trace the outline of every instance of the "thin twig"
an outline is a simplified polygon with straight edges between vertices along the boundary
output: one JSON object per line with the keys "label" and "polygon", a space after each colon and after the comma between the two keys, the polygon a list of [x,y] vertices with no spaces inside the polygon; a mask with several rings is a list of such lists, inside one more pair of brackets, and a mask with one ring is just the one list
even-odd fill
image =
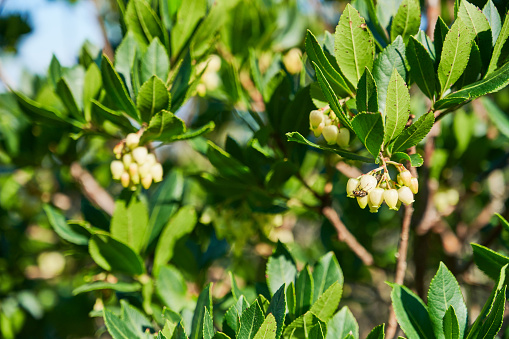
{"label": "thin twig", "polygon": [[92,175],[77,162],[73,162],[70,167],[70,171],[71,175],[80,185],[82,192],[87,199],[99,207],[103,210],[109,215],[113,215],[114,207],[115,203],[113,199],[106,190],[99,185]]}
{"label": "thin twig", "polygon": [[323,215],[330,221],[337,231],[338,235],[338,239],[348,245],[353,252],[361,259],[366,266],[371,266],[374,262],[373,257],[357,240],[350,232],[343,223],[340,219],[336,211],[331,207],[326,206],[322,210]]}

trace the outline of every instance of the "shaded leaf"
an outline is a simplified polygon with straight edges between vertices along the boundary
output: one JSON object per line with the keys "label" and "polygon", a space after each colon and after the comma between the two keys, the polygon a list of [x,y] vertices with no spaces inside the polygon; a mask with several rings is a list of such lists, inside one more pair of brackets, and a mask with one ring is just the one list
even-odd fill
{"label": "shaded leaf", "polygon": [[92,258],[100,267],[108,271],[117,271],[133,275],[138,275],[145,272],[145,268],[141,259],[138,254],[133,251],[130,247],[106,235],[102,235],[94,234],[89,242],[89,251]]}
{"label": "shaded leaf", "polygon": [[384,137],[384,129],[382,119],[382,115],[379,113],[358,113],[352,121],[352,127],[355,132],[357,136],[364,145],[369,152],[376,158],[379,154]]}
{"label": "shaded leaf", "polygon": [[406,54],[410,68],[410,72],[413,78],[421,90],[428,98],[432,99],[435,93],[436,79],[435,73],[429,70],[433,70],[433,62],[425,47],[418,41],[414,37],[410,37],[406,51]]}

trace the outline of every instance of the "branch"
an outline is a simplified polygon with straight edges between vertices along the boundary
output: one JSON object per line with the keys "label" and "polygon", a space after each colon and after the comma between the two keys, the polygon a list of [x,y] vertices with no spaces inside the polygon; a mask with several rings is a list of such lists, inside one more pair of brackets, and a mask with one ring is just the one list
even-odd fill
{"label": "branch", "polygon": [[104,23],[103,17],[102,17],[98,0],[94,0],[93,2],[94,2],[97,12],[97,19],[100,26],[104,41],[103,53],[113,62],[114,60],[114,51],[109,41]]}
{"label": "branch", "polygon": [[99,207],[103,210],[109,215],[113,215],[114,207],[115,203],[113,199],[105,189],[101,187],[90,173],[86,170],[77,162],[73,162],[70,167],[70,171],[71,175],[76,182],[78,182],[83,193],[87,199]]}
{"label": "branch", "polygon": [[363,262],[367,266],[371,266],[374,262],[373,257],[357,240],[354,235],[351,234],[344,224],[340,219],[336,211],[331,207],[326,206],[322,210],[323,215],[330,221],[337,231],[339,240],[347,244],[350,248]]}

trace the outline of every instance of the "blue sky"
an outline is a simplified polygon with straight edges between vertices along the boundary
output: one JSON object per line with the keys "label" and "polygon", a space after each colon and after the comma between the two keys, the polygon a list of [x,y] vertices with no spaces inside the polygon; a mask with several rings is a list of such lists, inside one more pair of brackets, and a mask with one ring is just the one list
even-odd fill
{"label": "blue sky", "polygon": [[53,54],[55,54],[63,66],[70,66],[76,63],[76,59],[80,49],[85,40],[101,48],[104,44],[100,27],[97,21],[97,11],[94,4],[91,0],[80,0],[72,4],[66,1],[28,0],[4,0],[4,7],[2,11],[2,15],[14,12],[19,12],[28,14],[32,31],[22,39],[18,47],[18,55],[1,54],[2,72],[14,88],[19,86],[22,72],[25,68],[29,73],[45,74]]}

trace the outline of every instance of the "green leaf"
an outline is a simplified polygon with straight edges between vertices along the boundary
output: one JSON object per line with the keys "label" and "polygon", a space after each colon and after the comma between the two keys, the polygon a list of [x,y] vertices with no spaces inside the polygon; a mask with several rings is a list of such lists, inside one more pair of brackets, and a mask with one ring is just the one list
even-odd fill
{"label": "green leaf", "polygon": [[375,113],[379,111],[378,106],[377,87],[374,79],[371,73],[367,67],[365,70],[359,81],[357,85],[357,93],[356,100],[357,110],[360,112],[368,112]]}
{"label": "green leaf", "polygon": [[474,82],[478,80],[480,73],[482,69],[482,65],[481,54],[477,45],[474,40],[472,44],[471,50],[468,62],[464,72],[458,80],[453,86],[457,88],[461,88]]}
{"label": "green leaf", "polygon": [[179,322],[173,333],[172,339],[188,339],[184,328],[183,325],[182,321],[180,322]]}
{"label": "green leaf", "polygon": [[402,152],[396,152],[392,154],[391,159],[391,160],[404,164],[405,160],[410,162],[412,167],[418,167],[422,166],[423,162],[423,158],[418,154],[409,154]]}
{"label": "green leaf", "polygon": [[442,323],[443,331],[443,338],[448,339],[459,339],[460,337],[460,330],[458,320],[453,306],[451,305],[445,313]]}
{"label": "green leaf", "polygon": [[92,104],[91,99],[95,99],[99,94],[101,90],[102,86],[101,72],[96,64],[92,63],[87,70],[85,74],[84,82],[83,95],[83,104],[85,120],[90,123],[91,119],[91,108]]}
{"label": "green leaf", "polygon": [[126,12],[124,19],[129,30],[133,31],[139,43],[148,44],[157,37],[162,41],[167,41],[166,31],[163,27],[157,15],[152,8],[149,2],[145,0],[133,0],[128,3]]}
{"label": "green leaf", "polygon": [[505,231],[509,232],[509,222],[503,217],[498,213],[495,213],[495,214],[499,219],[501,221],[501,225],[505,230]]}
{"label": "green leaf", "polygon": [[107,271],[116,271],[133,275],[138,275],[144,273],[145,271],[142,260],[139,255],[128,246],[106,235],[102,235],[94,234],[89,242],[89,251],[92,258],[100,267]]}
{"label": "green leaf", "polygon": [[297,272],[295,261],[284,245],[279,241],[275,251],[268,260],[266,269],[267,283],[271,295],[274,295],[282,285],[294,282]]}
{"label": "green leaf", "polygon": [[320,319],[310,312],[308,312],[296,319],[289,324],[285,329],[283,335],[284,338],[300,339],[309,338],[309,333],[312,327],[318,324],[325,326],[325,324]]}
{"label": "green leaf", "polygon": [[471,244],[473,251],[474,260],[479,269],[487,275],[494,280],[498,279],[501,268],[508,264],[509,264],[509,257],[500,254],[484,246],[477,244],[473,243]]}
{"label": "green leaf", "polygon": [[172,113],[166,110],[162,110],[154,115],[151,120],[143,136],[143,141],[157,140],[165,142],[170,142],[175,140],[180,135],[186,131],[186,127],[184,121],[176,116]]}
{"label": "green leaf", "polygon": [[132,248],[135,252],[140,253],[145,247],[148,240],[147,236],[148,222],[148,211],[146,205],[139,198],[136,194],[133,194],[126,199],[120,199],[115,202],[115,209],[111,221],[110,231],[112,237],[122,242]]}
{"label": "green leaf", "polygon": [[319,323],[314,326],[313,326],[309,332],[309,334],[308,338],[311,339],[325,339],[324,330],[322,327],[321,323]]}
{"label": "green leaf", "polygon": [[269,313],[254,337],[254,339],[276,339],[276,334],[277,326],[275,317],[271,314]]}
{"label": "green leaf", "polygon": [[170,95],[163,81],[156,76],[153,76],[142,85],[138,93],[137,102],[137,107],[140,113],[143,122],[150,122],[155,113],[157,113],[163,110],[169,110],[170,102]]}
{"label": "green leaf", "polygon": [[488,339],[495,338],[502,326],[505,308],[506,296],[506,291],[507,287],[503,286],[502,291],[497,292],[489,313],[481,327],[477,336],[477,338],[484,339]]}
{"label": "green leaf", "polygon": [[172,141],[176,141],[192,139],[212,131],[215,129],[215,123],[212,121],[208,121],[207,124],[195,129],[186,129],[186,131],[182,134],[176,136],[171,139]]}
{"label": "green leaf", "polygon": [[137,57],[142,56],[141,49],[136,40],[135,35],[130,29],[125,35],[122,41],[115,51],[115,60],[114,62],[115,68],[123,77],[127,85],[127,89],[132,91],[133,84],[133,80],[131,77],[131,71],[136,63],[136,67],[138,67]]}
{"label": "green leaf", "polygon": [[161,43],[157,37],[152,40],[145,54],[141,60],[140,78],[141,82],[147,82],[151,77],[155,76],[162,80],[164,85],[168,77],[168,74],[170,66],[169,58],[165,48]]}
{"label": "green leaf", "polygon": [[92,108],[91,106],[93,116],[97,116],[101,119],[105,119],[112,122],[119,127],[120,127],[127,133],[138,131],[131,123],[127,117],[120,111],[116,111],[109,108],[105,106],[99,102],[91,98]]}
{"label": "green leaf", "polygon": [[392,44],[388,45],[382,52],[378,54],[373,66],[373,76],[377,85],[378,99],[379,111],[384,112],[386,105],[386,98],[390,79],[395,68],[403,79],[407,80],[407,73],[405,45],[401,37],[397,37]]}
{"label": "green leaf", "polygon": [[128,324],[113,313],[107,309],[103,309],[103,317],[107,328],[113,339],[126,339],[137,338],[137,335],[132,332],[131,328]]}
{"label": "green leaf", "polygon": [[235,301],[238,301],[241,296],[243,295],[239,287],[238,286],[235,278],[233,272],[229,271],[228,273],[229,273],[231,284],[231,289],[232,295]]}
{"label": "green leaf", "polygon": [[56,89],[57,83],[62,76],[62,68],[58,60],[54,54],[53,53],[51,60],[48,70],[48,79],[51,83],[54,89]]}
{"label": "green leaf", "polygon": [[197,222],[197,217],[196,212],[193,206],[188,205],[182,207],[167,223],[160,236],[155,251],[153,271],[157,274],[159,267],[160,267],[170,261],[173,256],[175,243],[184,236],[192,232]]}
{"label": "green leaf", "polygon": [[307,312],[310,307],[312,302],[314,289],[313,282],[313,278],[310,271],[307,265],[299,274],[298,279],[297,277],[295,292],[296,290],[296,308],[295,315],[299,316]]}
{"label": "green leaf", "polygon": [[214,336],[214,330],[213,319],[207,308],[208,307],[204,307],[204,312],[203,335],[203,339],[212,339]]}
{"label": "green leaf", "polygon": [[31,99],[19,92],[14,91],[12,92],[15,96],[19,105],[19,108],[29,117],[47,124],[56,125],[61,125],[70,124],[79,128],[81,128],[82,124],[72,119],[70,119],[65,116],[60,112],[52,107],[47,107],[38,102]]}
{"label": "green leaf", "polygon": [[320,258],[314,268],[313,272],[314,290],[313,297],[313,301],[318,300],[327,289],[337,281],[340,286],[340,292],[339,297],[341,297],[342,290],[342,286],[344,281],[343,273],[335,255],[334,252],[329,252]]}
{"label": "green leaf", "polygon": [[410,95],[406,84],[395,68],[389,82],[385,113],[384,136],[384,141],[387,145],[402,132],[409,118],[410,106]]}
{"label": "green leaf", "polygon": [[[462,105],[469,101],[468,97],[456,97],[458,98],[453,97],[451,98],[447,97],[439,100],[434,104],[433,108],[435,111],[449,108]],[[467,95],[469,94],[464,94]]]}
{"label": "green leaf", "polygon": [[228,309],[223,320],[223,331],[231,335],[229,336],[235,337],[235,335],[238,331],[240,327],[240,316],[249,306],[248,302],[245,300],[244,296],[240,296],[237,302]]}
{"label": "green leaf", "polygon": [[275,321],[277,325],[275,333],[275,338],[280,338],[282,332],[286,314],[286,295],[285,291],[286,285],[282,285],[279,289],[273,296],[270,302],[267,312],[268,315],[271,314],[274,316]]}
{"label": "green leaf", "polygon": [[[484,78],[469,85],[464,87],[460,90],[450,94],[443,99],[450,99],[448,100],[456,99],[460,100],[465,98],[468,99],[473,99],[487,94],[496,92],[507,86],[509,83],[509,62],[503,66],[490,74]],[[438,101],[435,106],[436,107],[439,103]]]}
{"label": "green leaf", "polygon": [[146,335],[145,329],[152,329],[152,325],[150,321],[144,314],[134,307],[132,306],[124,300],[121,300],[121,316],[124,322],[128,323],[133,331],[137,334],[137,338],[147,338],[147,333]]}
{"label": "green leaf", "polygon": [[335,54],[337,62],[345,78],[352,84],[357,84],[365,68],[372,69],[374,57],[375,52],[374,39],[367,27],[364,19],[360,17],[359,12],[348,3],[340,18],[335,35]]}
{"label": "green leaf", "polygon": [[134,104],[129,95],[124,84],[120,78],[120,77],[113,67],[110,60],[103,54],[101,65],[101,73],[104,87],[107,93],[113,102],[129,116],[139,122],[139,115]]}
{"label": "green leaf", "polygon": [[349,87],[344,78],[331,64],[315,37],[309,29],[306,36],[305,45],[306,51],[310,61],[316,64],[320,69],[327,80],[331,86],[335,86],[340,90],[336,92],[341,98],[353,94]]}
{"label": "green leaf", "polygon": [[407,149],[418,144],[429,132],[433,126],[434,122],[434,116],[433,112],[428,112],[422,116],[415,122],[408,127],[403,130],[403,131],[394,142],[394,145],[392,149],[395,152]]}
{"label": "green leaf", "polygon": [[498,11],[495,5],[492,0],[488,0],[485,5],[483,9],[483,12],[487,19],[488,19],[489,25],[491,27],[492,39],[492,45],[494,46],[500,33],[502,24],[500,16]]}
{"label": "green leaf", "polygon": [[400,5],[398,10],[391,24],[391,40],[394,41],[397,36],[401,35],[405,43],[407,42],[410,37],[418,32],[420,25],[421,18],[420,13],[420,5],[418,0],[403,0]]}
{"label": "green leaf", "polygon": [[384,324],[376,326],[371,332],[370,332],[366,338],[367,339],[385,339],[385,324]]}
{"label": "green leaf", "polygon": [[428,306],[429,314],[433,327],[434,332],[437,339],[444,338],[443,319],[449,306],[453,306],[458,319],[460,338],[462,338],[467,325],[467,310],[459,285],[453,275],[441,261],[441,263],[437,273],[431,281],[428,293]]}
{"label": "green leaf", "polygon": [[165,305],[175,312],[179,312],[187,306],[189,302],[186,296],[187,292],[187,286],[184,278],[178,269],[170,265],[160,266],[156,276],[156,291],[159,296]]}
{"label": "green leaf", "polygon": [[347,306],[344,306],[339,312],[334,315],[334,317],[327,322],[327,332],[326,339],[332,339],[343,338],[350,333],[352,333],[356,339],[359,337],[359,328],[357,322],[355,318]]}
{"label": "green leaf", "polygon": [[434,42],[431,39],[424,31],[420,30],[419,31],[414,37],[425,49],[427,52],[433,63],[435,63],[436,55]]}
{"label": "green leaf", "polygon": [[486,17],[479,8],[467,1],[461,1],[461,3],[458,12],[458,16],[462,21],[474,34],[476,38],[476,42],[479,47],[481,58],[485,67],[484,69],[487,69],[490,61],[492,44],[492,35],[490,25]]}
{"label": "green leaf", "polygon": [[465,25],[462,20],[458,18],[452,26],[450,31],[447,34],[443,46],[440,62],[438,68],[438,76],[441,87],[442,96],[459,78],[462,74],[468,63],[472,43],[475,36],[468,26]]}
{"label": "green leaf", "polygon": [[500,65],[500,61],[504,61],[507,56],[507,48],[504,47],[509,36],[509,15],[505,15],[504,23],[501,29],[495,44],[489,66],[485,76],[487,76],[494,72]]}
{"label": "green leaf", "polygon": [[85,120],[80,108],[79,108],[77,103],[65,78],[61,78],[57,83],[56,92],[62,101],[64,105],[73,117],[84,124]]}
{"label": "green leaf", "polygon": [[295,311],[296,299],[294,283],[293,281],[287,285],[286,292],[286,301],[289,317],[289,319],[295,319]]}
{"label": "green leaf", "polygon": [[391,297],[393,307],[399,324],[405,334],[410,338],[431,339],[435,337],[433,333],[433,327],[429,317],[427,308],[420,298],[404,286],[396,284],[391,284],[392,288]]}
{"label": "green leaf", "polygon": [[208,140],[207,156],[210,162],[214,165],[221,175],[227,178],[233,179],[247,183],[252,183],[254,179],[253,175],[248,167],[243,164],[238,160],[220,148],[212,142]]}
{"label": "green leaf", "polygon": [[384,129],[382,119],[382,115],[379,113],[358,113],[352,121],[352,127],[355,132],[357,136],[364,145],[369,152],[376,158],[379,154],[384,137]]}
{"label": "green leaf", "polygon": [[171,44],[172,58],[174,58],[181,53],[181,51],[189,40],[191,39],[193,32],[199,24],[201,19],[206,15],[207,7],[207,0],[190,0],[185,2],[185,6],[181,6],[177,14],[177,18],[174,24],[171,34]]}
{"label": "green leaf", "polygon": [[411,75],[421,90],[428,98],[432,99],[435,93],[436,79],[436,75],[432,70],[434,66],[430,55],[424,46],[418,41],[414,37],[410,37],[406,51],[408,61]]}
{"label": "green leaf", "polygon": [[332,316],[337,309],[341,298],[342,292],[342,284],[336,281],[322,294],[321,294],[317,301],[311,306],[310,311],[315,315],[322,321],[327,322]]}
{"label": "green leaf", "polygon": [[48,218],[48,220],[53,229],[59,236],[65,240],[78,245],[86,245],[88,242],[88,237],[74,230],[66,221],[65,216],[49,205],[44,205],[43,208]]}
{"label": "green leaf", "polygon": [[136,282],[130,283],[119,281],[115,283],[112,283],[104,281],[95,281],[93,282],[84,284],[74,289],[72,292],[73,295],[77,295],[83,293],[92,291],[105,290],[110,290],[127,293],[141,291],[141,285]]}
{"label": "green leaf", "polygon": [[203,327],[205,311],[206,307],[209,314],[212,314],[212,298],[211,289],[212,283],[209,283],[202,291],[199,296],[196,305],[192,321],[192,328],[191,332],[190,339],[203,339]]}
{"label": "green leaf", "polygon": [[441,59],[442,49],[443,51],[443,45],[448,32],[449,32],[449,28],[440,15],[439,17],[438,15],[437,23],[436,21],[434,32],[434,43],[436,59],[435,60],[435,70],[437,69]]}
{"label": "green leaf", "polygon": [[315,68],[317,79],[323,94],[329,103],[331,108],[334,112],[342,124],[347,126],[351,126],[350,122],[348,118],[343,110],[340,105],[338,99],[336,95],[330,86],[327,80],[320,69],[317,65],[313,63]]}
{"label": "green leaf", "polygon": [[237,333],[237,338],[250,339],[254,338],[257,332],[260,328],[264,321],[264,314],[259,304],[256,300],[252,305],[243,312],[240,319],[240,326]]}

